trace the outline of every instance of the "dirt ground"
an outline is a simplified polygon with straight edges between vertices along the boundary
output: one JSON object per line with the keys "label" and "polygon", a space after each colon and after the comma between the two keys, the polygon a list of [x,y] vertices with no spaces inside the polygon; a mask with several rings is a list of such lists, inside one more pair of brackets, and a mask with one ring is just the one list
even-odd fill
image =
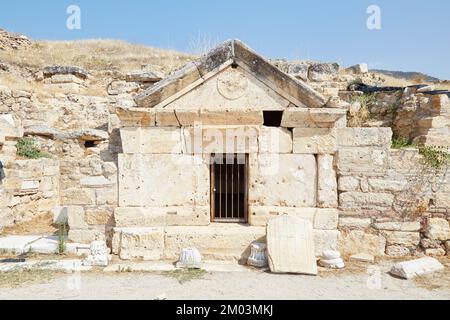
{"label": "dirt ground", "polygon": [[255,270],[251,272],[196,272],[188,275],[168,272],[152,273],[120,272],[106,273],[99,270],[80,274],[56,274],[52,279],[44,278],[40,281],[33,281],[16,287],[0,286],[0,299],[51,299],[56,300],[97,299],[143,299],[147,300],[160,299],[245,299],[254,300],[277,299],[420,299],[450,299],[450,271],[448,267],[442,272],[412,280],[401,280],[386,274],[391,264],[382,263],[377,266],[363,265],[351,265],[344,271],[335,271],[321,270],[318,277],[299,275],[279,275]]}

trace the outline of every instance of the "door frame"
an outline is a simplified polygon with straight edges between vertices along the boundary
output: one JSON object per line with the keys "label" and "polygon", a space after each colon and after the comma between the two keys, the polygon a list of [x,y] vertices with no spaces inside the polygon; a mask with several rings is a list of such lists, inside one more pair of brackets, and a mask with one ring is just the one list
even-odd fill
{"label": "door frame", "polygon": [[[215,215],[215,166],[214,157],[219,154],[210,154],[210,219],[211,223],[235,223],[248,224],[248,213],[249,205],[248,201],[249,179],[249,154],[245,154],[244,173],[244,206],[243,204],[244,212],[244,216],[242,219],[236,218],[216,218]],[[226,160],[226,154],[222,154],[223,159]],[[232,154],[236,158],[238,154]]]}

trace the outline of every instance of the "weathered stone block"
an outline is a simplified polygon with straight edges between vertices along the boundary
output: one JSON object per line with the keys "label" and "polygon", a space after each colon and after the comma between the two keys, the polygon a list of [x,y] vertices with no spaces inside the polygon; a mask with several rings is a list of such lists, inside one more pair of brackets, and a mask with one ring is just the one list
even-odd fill
{"label": "weathered stone block", "polygon": [[384,147],[389,148],[391,144],[392,138],[392,130],[389,128],[341,128],[337,130],[337,142],[340,147],[360,147],[369,146]]}
{"label": "weathered stone block", "polygon": [[419,231],[421,228],[420,222],[418,221],[402,222],[393,221],[389,221],[391,222],[377,222],[373,224],[374,228],[379,230],[398,231],[411,231],[409,232]]}
{"label": "weathered stone block", "polygon": [[95,191],[96,200],[96,204],[101,206],[102,205],[108,205],[115,206],[118,204],[117,193],[117,186],[112,186],[114,187],[97,189]]}
{"label": "weathered stone block", "polygon": [[105,233],[99,230],[95,229],[70,229],[68,235],[68,240],[74,242],[78,243],[89,244],[93,241],[100,240],[105,240]]}
{"label": "weathered stone block", "polygon": [[194,207],[122,207],[116,208],[114,215],[117,228],[118,227],[140,227],[163,226],[181,226],[210,225],[210,210],[209,206],[196,206]]}
{"label": "weathered stone block", "polygon": [[402,245],[408,247],[416,247],[420,242],[420,233],[418,232],[412,232],[392,231],[381,231],[381,233],[386,239],[387,244],[390,245]]}
{"label": "weathered stone block", "polygon": [[386,247],[386,254],[393,257],[398,257],[409,256],[411,253],[410,249],[407,248],[407,247],[396,245],[391,245]]}
{"label": "weathered stone block", "polygon": [[334,157],[330,155],[317,155],[317,168],[318,172],[317,189],[317,203],[319,207],[328,208],[334,208],[338,206],[337,183],[336,173],[334,167],[333,161]]}
{"label": "weathered stone block", "polygon": [[375,192],[398,192],[402,191],[406,189],[408,185],[408,181],[407,180],[404,176],[399,175],[395,177],[375,178],[369,178],[368,181],[371,190]]}
{"label": "weathered stone block", "polygon": [[120,130],[121,138],[123,142],[122,145],[123,153],[128,154],[133,154],[137,153],[144,154],[180,154],[182,149],[182,140],[181,130],[177,128],[121,128]]}
{"label": "weathered stone block", "polygon": [[370,218],[366,218],[346,217],[342,217],[340,218],[339,219],[339,227],[342,228],[367,229],[371,224],[371,220]]}
{"label": "weathered stone block", "polygon": [[80,183],[81,187],[92,188],[99,188],[108,187],[112,186],[113,183],[108,179],[103,176],[91,176],[87,177],[84,177],[80,179]]}
{"label": "weathered stone block", "polygon": [[339,176],[338,183],[338,190],[341,191],[359,191],[360,181],[359,179],[351,176]]}
{"label": "weathered stone block", "polygon": [[287,128],[303,128],[316,127],[315,123],[312,120],[310,116],[309,109],[305,108],[300,108],[290,107],[284,111],[282,119],[281,126]]}
{"label": "weathered stone block", "polygon": [[121,126],[126,127],[137,127],[141,126],[146,127],[151,126],[155,126],[155,118],[156,118],[154,109],[148,109],[133,107],[116,107],[116,113],[120,121]]}
{"label": "weathered stone block", "polygon": [[344,192],[339,195],[339,199],[340,207],[344,209],[362,209],[367,208],[387,209],[391,208],[394,200],[394,195],[387,193],[375,193],[353,192]]}
{"label": "weathered stone block", "polygon": [[85,216],[85,220],[88,225],[114,225],[114,219],[113,212],[111,209],[105,208],[100,207],[100,208],[96,207],[94,208],[86,208],[84,216]]}
{"label": "weathered stone block", "polygon": [[[266,226],[269,220],[285,214],[291,216],[304,219],[314,223],[314,219],[315,215],[318,210],[317,208],[302,208],[290,207],[268,206],[249,206],[249,224],[253,226]],[[323,224],[329,225],[329,221],[324,221]],[[330,221],[332,218],[330,216]]]}
{"label": "weathered stone block", "polygon": [[443,270],[444,266],[437,260],[433,258],[423,258],[415,260],[407,261],[398,263],[393,266],[390,272],[391,274],[405,279],[409,279],[431,273]]}
{"label": "weathered stone block", "polygon": [[318,208],[314,217],[314,229],[325,230],[333,230],[337,229],[338,223],[338,218],[339,214],[337,209],[327,208]]}
{"label": "weathered stone block", "polygon": [[259,153],[292,153],[293,145],[292,138],[292,134],[289,130],[284,128],[266,127],[263,126],[260,131],[260,134],[258,139],[259,145]]}
{"label": "weathered stone block", "polygon": [[271,206],[304,207],[316,207],[316,158],[312,155],[265,154],[260,154],[256,156],[250,154],[249,173],[249,201],[250,205]]}
{"label": "weathered stone block", "polygon": [[351,255],[351,254],[364,253],[371,254],[375,256],[383,256],[385,252],[386,240],[383,236],[366,233],[360,230],[353,230],[348,233],[342,233],[339,242],[339,246],[341,253]]}
{"label": "weathered stone block", "polygon": [[182,248],[194,247],[198,249],[205,260],[233,260],[245,264],[250,254],[250,246],[254,241],[265,243],[265,228],[232,224],[223,224],[215,225],[213,224],[209,226],[174,226],[165,228],[165,243],[164,258],[174,260],[178,258]]}
{"label": "weathered stone block", "polygon": [[121,230],[119,255],[121,259],[126,260],[140,258],[144,260],[159,260],[163,257],[164,243],[164,228],[122,228]]}
{"label": "weathered stone block", "polygon": [[200,126],[202,127],[186,128],[181,129],[184,141],[183,146],[183,153],[192,154],[212,154],[217,153],[221,154],[246,153],[256,153],[259,151],[258,140],[260,129],[254,126]]}
{"label": "weathered stone block", "polygon": [[[151,207],[178,206],[208,205],[210,189],[209,186],[209,167],[200,156],[180,155],[133,155],[119,154],[119,200],[120,206],[147,206]],[[164,183],[161,182],[163,178]]]}
{"label": "weathered stone block", "polygon": [[314,252],[316,257],[320,257],[324,251],[329,250],[340,251],[340,246],[338,242],[340,231],[336,230],[313,230],[314,240]]}
{"label": "weathered stone block", "polygon": [[425,231],[425,236],[431,239],[443,241],[450,240],[450,227],[448,222],[446,219],[438,218],[432,218],[428,219],[427,224]]}
{"label": "weathered stone block", "polygon": [[82,189],[78,188],[73,188],[60,191],[60,197],[62,205],[92,205],[96,204],[95,190],[87,189]]}
{"label": "weathered stone block", "polygon": [[267,252],[269,265],[271,272],[278,273],[300,273],[316,275],[317,269],[316,260],[314,254],[314,242],[312,225],[309,221],[284,215],[273,220],[269,221],[267,228]]}
{"label": "weathered stone block", "polygon": [[329,128],[294,128],[293,133],[293,153],[310,154],[331,154],[335,153],[336,149],[336,142],[335,129]]}
{"label": "weathered stone block", "polygon": [[221,125],[225,124],[230,125],[263,125],[264,120],[262,111],[256,110],[225,110],[203,109],[199,110],[195,109],[176,109],[175,111],[177,120],[178,120],[181,126],[194,126],[199,124],[206,125]]}
{"label": "weathered stone block", "polygon": [[438,257],[445,256],[446,252],[443,248],[430,248],[425,250],[425,254],[428,256],[434,256]]}
{"label": "weathered stone block", "polygon": [[337,166],[340,172],[352,172],[357,173],[361,172],[370,174],[375,173],[383,173],[386,171],[388,162],[388,156],[389,152],[385,149],[380,149],[368,147],[341,147],[337,153]]}
{"label": "weathered stone block", "polygon": [[89,227],[88,226],[85,220],[85,212],[83,207],[79,206],[67,206],[65,208],[68,219],[68,223],[70,228],[73,229],[86,229]]}

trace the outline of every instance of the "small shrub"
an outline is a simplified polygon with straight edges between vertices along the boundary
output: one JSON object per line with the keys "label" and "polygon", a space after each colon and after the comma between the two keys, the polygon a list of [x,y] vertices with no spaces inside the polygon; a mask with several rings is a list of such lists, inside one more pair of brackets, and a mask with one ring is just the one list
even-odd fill
{"label": "small shrub", "polygon": [[349,116],[348,123],[349,127],[362,127],[366,121],[368,121],[371,117],[371,111],[376,101],[376,94],[362,94],[364,95],[357,96],[353,98],[352,102],[359,102],[361,106],[358,112],[354,114]]}
{"label": "small shrub", "polygon": [[61,223],[60,225],[59,223],[58,234],[58,253],[61,254],[65,253],[66,249],[66,242],[67,228],[67,224],[65,223]]}
{"label": "small shrub", "polygon": [[30,159],[47,158],[51,158],[51,156],[47,153],[40,150],[33,139],[29,138],[20,138],[16,146],[17,150],[17,155],[21,157]]}
{"label": "small shrub", "polygon": [[401,137],[393,137],[392,142],[392,146],[390,146],[394,149],[402,149],[410,147],[415,147],[415,145],[408,139]]}
{"label": "small shrub", "polygon": [[440,146],[419,146],[419,153],[423,156],[424,162],[426,165],[434,169],[438,170],[442,168],[448,167],[450,164],[450,155],[447,148]]}

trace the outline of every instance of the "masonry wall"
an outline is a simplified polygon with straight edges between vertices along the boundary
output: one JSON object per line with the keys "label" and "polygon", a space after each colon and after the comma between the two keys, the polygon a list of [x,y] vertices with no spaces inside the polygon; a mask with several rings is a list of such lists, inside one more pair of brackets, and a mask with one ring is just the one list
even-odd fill
{"label": "masonry wall", "polygon": [[0,182],[0,228],[11,226],[19,222],[25,222],[42,215],[52,214],[54,207],[58,205],[59,201],[59,164],[58,160],[44,159],[38,160],[17,160],[8,164],[5,168],[5,172],[6,178]]}
{"label": "masonry wall", "polygon": [[[450,172],[448,168],[433,169],[415,149],[399,150],[390,149],[390,129],[368,128],[347,128],[340,130],[338,142],[337,162],[340,218],[339,216],[339,228],[342,232],[340,246],[344,254],[366,252],[376,255],[404,256],[425,251],[431,255],[445,255],[445,241],[450,240],[449,218],[450,200]],[[439,230],[439,236],[428,231]]]}

